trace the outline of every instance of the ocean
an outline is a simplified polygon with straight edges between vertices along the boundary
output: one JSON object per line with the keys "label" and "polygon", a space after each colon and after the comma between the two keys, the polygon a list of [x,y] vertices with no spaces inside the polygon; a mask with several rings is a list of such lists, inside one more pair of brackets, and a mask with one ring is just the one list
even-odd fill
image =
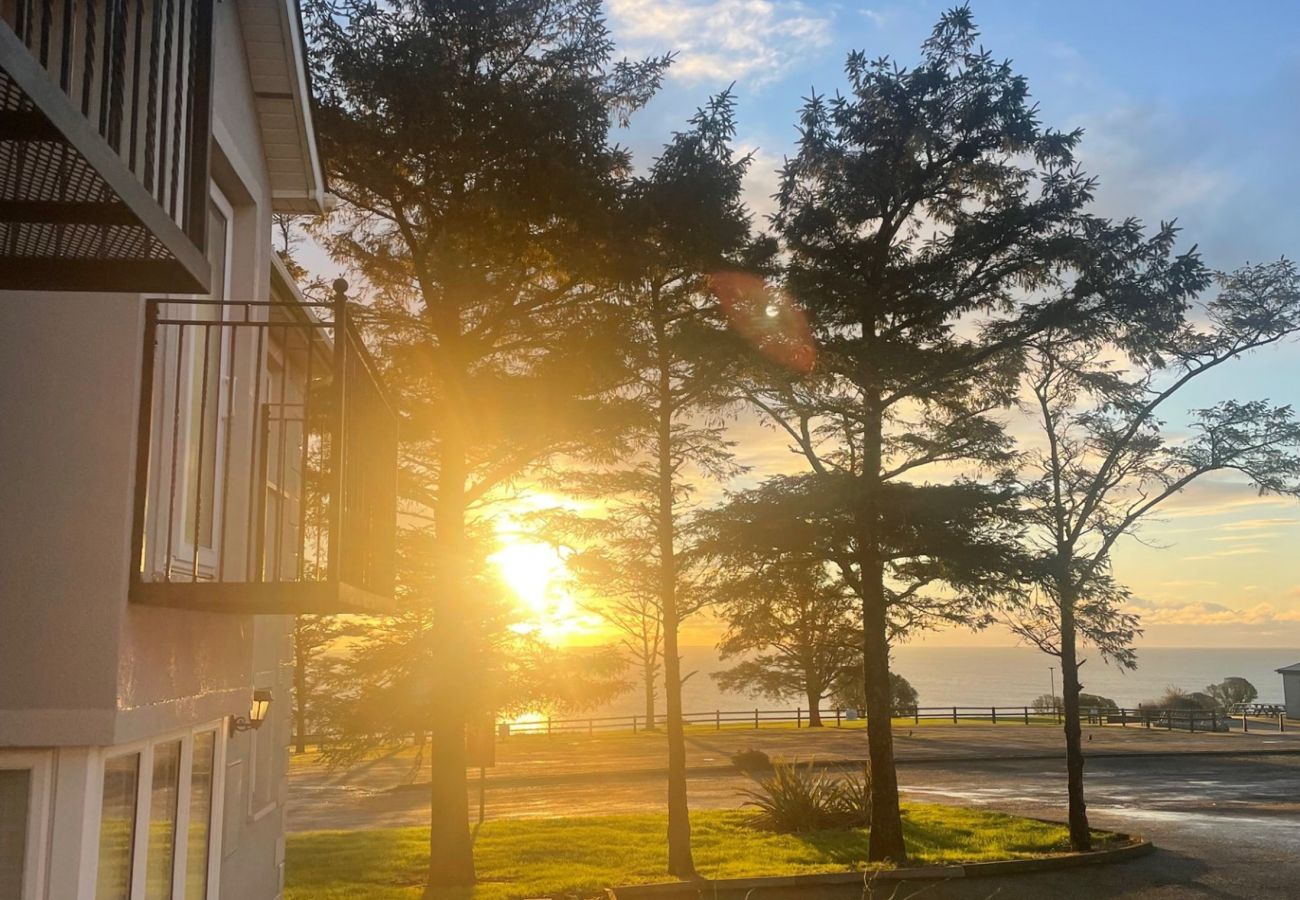
{"label": "ocean", "polygon": [[[1029,647],[934,647],[905,645],[894,650],[894,670],[906,678],[918,692],[920,706],[1025,706],[1038,696],[1049,692],[1055,659]],[[1128,672],[1105,664],[1095,652],[1084,654],[1089,658],[1080,675],[1085,691],[1114,699],[1120,706],[1131,707],[1159,696],[1169,685],[1193,692],[1232,675],[1246,678],[1258,688],[1261,702],[1282,701],[1281,677],[1274,670],[1300,661],[1300,648],[1287,648],[1156,648],[1139,650],[1137,670]],[[779,702],[747,694],[721,692],[709,674],[725,667],[712,647],[683,647],[683,673],[696,672],[683,685],[683,707],[686,712],[753,709],[791,709],[805,702],[794,698]],[[643,713],[640,687],[636,686],[590,715],[622,716]],[[1061,674],[1056,666],[1055,685],[1059,695]]]}

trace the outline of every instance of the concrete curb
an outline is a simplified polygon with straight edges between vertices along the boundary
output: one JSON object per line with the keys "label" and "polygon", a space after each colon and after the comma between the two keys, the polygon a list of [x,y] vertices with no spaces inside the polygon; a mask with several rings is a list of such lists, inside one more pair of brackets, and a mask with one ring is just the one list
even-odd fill
{"label": "concrete curb", "polygon": [[928,866],[881,870],[877,872],[841,872],[805,875],[688,881],[614,887],[607,889],[607,896],[613,900],[661,900],[665,898],[694,898],[744,894],[754,892],[870,884],[875,882],[936,881],[1028,874],[1127,861],[1151,854],[1155,848],[1148,840],[1128,837],[1131,843],[1111,849],[1041,858],[997,861],[947,866]]}

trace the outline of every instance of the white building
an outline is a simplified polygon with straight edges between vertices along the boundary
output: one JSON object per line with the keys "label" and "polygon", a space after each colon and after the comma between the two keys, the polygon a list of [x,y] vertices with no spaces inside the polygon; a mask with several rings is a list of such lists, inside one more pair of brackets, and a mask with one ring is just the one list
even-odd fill
{"label": "white building", "polygon": [[1284,701],[1288,719],[1300,719],[1300,662],[1292,665],[1276,670],[1282,675],[1284,695]]}
{"label": "white building", "polygon": [[283,891],[291,613],[370,609],[390,603],[397,425],[341,304],[306,304],[269,245],[273,212],[319,212],[326,190],[315,146],[299,15],[294,0],[0,0],[0,898],[7,900],[271,900]]}

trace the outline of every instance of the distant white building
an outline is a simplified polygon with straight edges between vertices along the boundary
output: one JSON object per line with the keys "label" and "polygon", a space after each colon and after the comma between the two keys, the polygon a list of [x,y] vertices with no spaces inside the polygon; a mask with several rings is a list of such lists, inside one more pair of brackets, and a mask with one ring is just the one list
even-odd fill
{"label": "distant white building", "polygon": [[1282,676],[1283,681],[1284,697],[1288,718],[1300,719],[1300,662],[1277,670]]}

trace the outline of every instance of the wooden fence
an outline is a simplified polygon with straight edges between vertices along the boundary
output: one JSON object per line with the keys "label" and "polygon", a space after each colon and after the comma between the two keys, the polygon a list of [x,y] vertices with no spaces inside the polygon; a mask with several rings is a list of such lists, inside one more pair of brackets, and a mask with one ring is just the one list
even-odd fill
{"label": "wooden fence", "polygon": [[[1118,709],[1084,708],[1081,714],[1086,725],[1186,731],[1190,733],[1227,731],[1238,722],[1244,730],[1264,727],[1286,731],[1286,720],[1283,715],[1269,716],[1233,715],[1219,711],[1124,708]],[[937,722],[958,725],[964,722],[999,724],[1060,724],[1063,720],[1061,710],[1037,710],[1030,706],[938,707],[917,707],[895,711],[895,722]],[[585,734],[655,730],[665,727],[666,717],[659,714],[651,724],[644,715],[556,718],[497,723],[498,736]],[[800,728],[810,725],[810,711],[797,706],[794,710],[761,709],[699,711],[682,714],[688,730],[759,729],[767,725],[790,725]],[[838,709],[819,710],[822,726],[839,727],[860,725],[865,721],[855,711]]]}

